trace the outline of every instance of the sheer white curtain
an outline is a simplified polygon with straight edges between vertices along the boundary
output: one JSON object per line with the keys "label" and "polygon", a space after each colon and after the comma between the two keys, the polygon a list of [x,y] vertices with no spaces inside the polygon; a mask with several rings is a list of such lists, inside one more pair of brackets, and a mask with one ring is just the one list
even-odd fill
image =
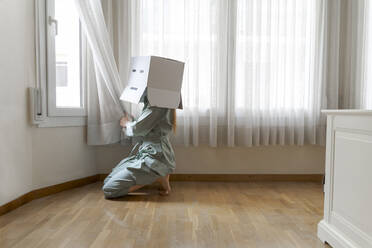
{"label": "sheer white curtain", "polygon": [[320,142],[320,110],[325,107],[324,91],[322,73],[324,54],[323,50],[324,34],[324,7],[321,1],[305,1],[289,0],[285,1],[255,0],[238,0],[236,44],[235,97],[235,104],[234,109],[237,120],[237,140],[247,145],[288,144],[302,144],[307,143],[314,144]]}
{"label": "sheer white curtain", "polygon": [[232,0],[228,1],[222,0],[135,0],[131,4],[132,22],[132,35],[135,40],[131,51],[136,55],[156,55],[169,57],[185,61],[186,65],[183,89],[184,110],[178,112],[179,118],[178,140],[187,145],[191,144],[208,143],[214,147],[218,144],[237,145],[301,144],[312,144],[321,143],[323,139],[324,122],[321,118],[320,110],[326,107],[326,103],[323,66],[325,62],[325,1],[317,0],[298,1],[294,0]]}
{"label": "sheer white curtain", "polygon": [[[186,61],[183,90],[184,110],[178,112],[178,131],[175,141],[188,145],[207,143],[213,146],[220,144],[232,146],[237,145],[298,144],[320,144],[324,139],[324,117],[319,113],[322,108],[372,108],[372,71],[369,67],[372,61],[372,8],[369,0],[212,0],[131,0],[127,1],[105,0],[91,0],[77,0],[83,25],[87,31],[92,51],[88,51],[88,58],[93,54],[94,61],[89,59],[83,64],[87,67],[87,82],[95,87],[90,87],[88,127],[96,144],[107,143],[118,140],[118,127],[117,120],[124,110],[118,102],[118,96],[128,77],[129,57],[139,55],[158,55]],[[139,112],[139,106],[126,106],[135,114]]]}
{"label": "sheer white curtain", "polygon": [[83,57],[83,80],[87,83],[88,93],[87,99],[88,117],[88,132],[87,139],[89,145],[101,145],[117,143],[121,140],[121,128],[119,124],[119,120],[124,114],[124,107],[119,99],[121,92],[123,88],[114,57],[109,33],[106,25],[100,0],[76,0],[75,5],[78,11],[83,32],[83,50],[85,53]]}

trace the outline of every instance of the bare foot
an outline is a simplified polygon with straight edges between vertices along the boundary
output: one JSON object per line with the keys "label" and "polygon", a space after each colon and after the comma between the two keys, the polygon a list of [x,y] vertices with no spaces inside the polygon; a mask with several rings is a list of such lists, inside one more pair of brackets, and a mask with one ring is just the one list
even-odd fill
{"label": "bare foot", "polygon": [[160,195],[165,196],[169,195],[171,191],[171,188],[169,182],[169,174],[163,177],[158,178],[157,181],[158,182],[161,184],[162,188],[161,192],[160,190]]}

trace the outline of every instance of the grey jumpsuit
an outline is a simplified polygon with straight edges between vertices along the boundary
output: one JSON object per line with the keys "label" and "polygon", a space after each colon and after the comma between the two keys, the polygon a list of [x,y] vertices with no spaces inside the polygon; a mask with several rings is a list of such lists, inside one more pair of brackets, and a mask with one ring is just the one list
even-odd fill
{"label": "grey jumpsuit", "polygon": [[[143,185],[150,184],[158,178],[173,172],[175,168],[175,158],[173,149],[169,140],[169,134],[172,130],[172,113],[171,109],[155,107],[149,106],[147,100],[140,116],[137,121],[126,123],[126,136],[140,137],[140,142],[137,143],[129,156],[121,161],[104,180],[103,191],[106,198],[114,198],[123,196],[128,194],[129,188],[135,185]],[[139,145],[138,152],[134,155],[131,154]]]}

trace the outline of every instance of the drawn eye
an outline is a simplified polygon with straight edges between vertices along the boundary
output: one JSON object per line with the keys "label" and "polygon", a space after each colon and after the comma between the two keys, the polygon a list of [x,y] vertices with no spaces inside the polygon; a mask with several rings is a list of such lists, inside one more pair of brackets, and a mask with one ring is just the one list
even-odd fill
{"label": "drawn eye", "polygon": [[140,70],[140,73],[144,73],[144,70]]}
{"label": "drawn eye", "polygon": [[135,87],[130,87],[131,90],[137,90],[139,88]]}
{"label": "drawn eye", "polygon": [[136,69],[133,69],[132,72],[136,72]]}

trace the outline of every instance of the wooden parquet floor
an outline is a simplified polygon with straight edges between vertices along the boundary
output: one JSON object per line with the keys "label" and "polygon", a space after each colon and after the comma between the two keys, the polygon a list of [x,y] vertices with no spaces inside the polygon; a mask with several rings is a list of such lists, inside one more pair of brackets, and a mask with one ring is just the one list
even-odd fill
{"label": "wooden parquet floor", "polygon": [[294,247],[305,248],[330,247],[321,243],[316,234],[317,224],[323,215],[323,199],[322,186],[318,183],[302,182],[172,182],[173,193],[168,197],[158,196],[155,186],[143,189],[140,193],[117,200],[105,200],[101,190],[101,183],[92,184],[33,201],[7,214],[0,217],[0,248],[12,247],[29,248],[38,247],[42,248],[49,247],[79,248],[84,247],[98,248],[105,247],[112,248],[121,247],[167,248],[171,247],[226,248],[230,247],[289,248]]}

